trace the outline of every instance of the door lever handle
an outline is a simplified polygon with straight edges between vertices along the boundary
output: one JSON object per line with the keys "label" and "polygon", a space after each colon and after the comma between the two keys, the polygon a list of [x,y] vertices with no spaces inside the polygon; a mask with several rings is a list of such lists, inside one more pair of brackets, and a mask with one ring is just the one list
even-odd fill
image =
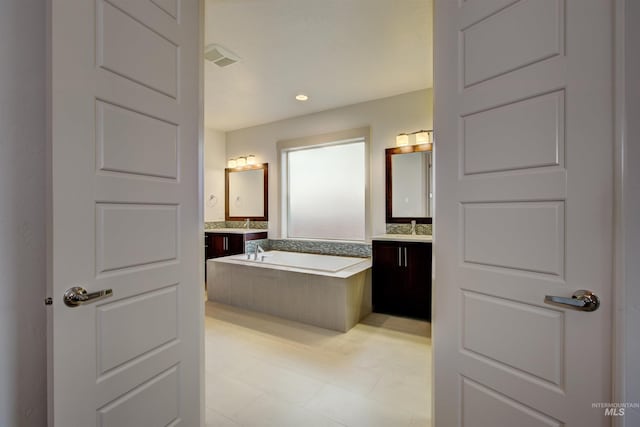
{"label": "door lever handle", "polygon": [[597,310],[600,304],[600,301],[598,297],[590,291],[586,290],[577,290],[570,298],[555,296],[545,296],[544,302],[551,305],[556,305],[575,310],[591,312]]}
{"label": "door lever handle", "polygon": [[66,305],[70,307],[75,307],[87,303],[92,302],[109,297],[113,295],[112,289],[107,289],[95,292],[89,293],[82,287],[73,287],[64,292],[63,300]]}

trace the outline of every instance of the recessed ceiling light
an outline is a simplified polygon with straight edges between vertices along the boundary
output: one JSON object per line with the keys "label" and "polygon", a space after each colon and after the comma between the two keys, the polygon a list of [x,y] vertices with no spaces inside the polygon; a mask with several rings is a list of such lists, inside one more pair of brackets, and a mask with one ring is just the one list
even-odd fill
{"label": "recessed ceiling light", "polygon": [[295,99],[299,101],[306,101],[310,98],[307,95],[303,94],[300,94],[296,95]]}

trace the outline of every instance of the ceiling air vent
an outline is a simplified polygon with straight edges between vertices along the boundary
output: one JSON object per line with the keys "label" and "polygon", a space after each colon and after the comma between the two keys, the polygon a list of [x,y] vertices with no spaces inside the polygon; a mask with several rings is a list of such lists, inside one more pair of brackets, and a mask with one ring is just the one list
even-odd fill
{"label": "ceiling air vent", "polygon": [[221,46],[216,44],[210,44],[206,46],[204,56],[206,60],[213,62],[220,67],[225,67],[239,61],[240,59],[238,56]]}

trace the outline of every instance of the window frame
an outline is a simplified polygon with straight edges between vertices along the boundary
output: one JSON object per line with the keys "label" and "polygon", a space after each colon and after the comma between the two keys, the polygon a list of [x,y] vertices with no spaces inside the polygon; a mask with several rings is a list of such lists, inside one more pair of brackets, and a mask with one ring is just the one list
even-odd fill
{"label": "window frame", "polygon": [[[353,129],[294,139],[277,141],[278,159],[278,179],[279,233],[281,238],[286,239],[358,243],[368,243],[371,238],[371,208],[370,185],[371,179],[370,170],[370,127],[363,127]],[[355,142],[357,140],[364,141],[364,162],[365,172],[364,183],[365,197],[364,240],[346,240],[314,238],[289,238],[288,233],[289,199],[288,194],[288,152],[326,146],[341,145]]]}

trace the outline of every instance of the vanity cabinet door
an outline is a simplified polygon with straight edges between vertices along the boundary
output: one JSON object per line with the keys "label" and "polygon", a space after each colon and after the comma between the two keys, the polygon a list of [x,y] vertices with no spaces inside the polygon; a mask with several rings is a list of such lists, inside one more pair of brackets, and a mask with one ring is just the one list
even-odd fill
{"label": "vanity cabinet door", "polygon": [[406,302],[405,307],[405,312],[407,316],[431,320],[431,275],[432,253],[432,243],[405,243],[406,253],[406,276],[403,288]]}
{"label": "vanity cabinet door", "polygon": [[225,233],[209,233],[210,239],[209,247],[210,251],[209,258],[215,258],[224,256],[228,255],[227,251],[228,243],[227,244],[229,235]]}
{"label": "vanity cabinet door", "polygon": [[372,293],[373,311],[378,312],[430,320],[431,314],[431,243],[373,241],[373,272]]}
{"label": "vanity cabinet door", "polygon": [[205,233],[205,260],[208,259],[215,257],[214,252],[214,248],[213,235],[209,233]]}
{"label": "vanity cabinet door", "polygon": [[402,276],[404,272],[401,268],[401,249],[400,245],[394,242],[387,242],[381,243],[374,241],[373,244],[372,288],[372,296],[373,310],[376,312],[391,313],[395,313],[401,310],[401,301],[400,294],[397,284],[404,282]]}
{"label": "vanity cabinet door", "polygon": [[227,251],[226,255],[232,255],[241,254],[245,252],[245,235],[241,234],[229,234],[227,242]]}

